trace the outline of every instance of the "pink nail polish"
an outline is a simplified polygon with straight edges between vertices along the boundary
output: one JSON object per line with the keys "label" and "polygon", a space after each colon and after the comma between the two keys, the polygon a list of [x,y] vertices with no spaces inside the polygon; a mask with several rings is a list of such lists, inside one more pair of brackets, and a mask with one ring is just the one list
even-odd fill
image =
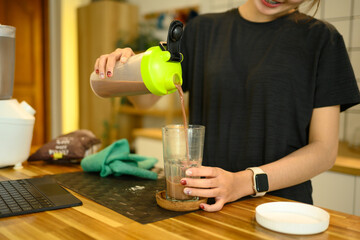
{"label": "pink nail polish", "polygon": [[111,77],[112,75],[111,71],[107,71],[107,77]]}
{"label": "pink nail polish", "polygon": [[186,180],[181,180],[180,183],[182,185],[186,185],[187,184]]}
{"label": "pink nail polish", "polygon": [[188,189],[184,189],[184,193],[187,195],[190,195],[191,193],[192,192]]}
{"label": "pink nail polish", "polygon": [[201,204],[200,203],[200,207],[203,211],[205,208],[205,206]]}
{"label": "pink nail polish", "polygon": [[99,74],[99,70],[97,69],[95,70],[96,74]]}

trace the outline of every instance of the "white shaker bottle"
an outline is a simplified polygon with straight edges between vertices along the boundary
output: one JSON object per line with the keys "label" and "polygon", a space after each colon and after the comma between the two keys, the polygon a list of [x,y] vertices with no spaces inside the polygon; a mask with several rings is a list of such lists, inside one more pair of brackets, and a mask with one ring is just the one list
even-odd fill
{"label": "white shaker bottle", "polygon": [[127,96],[144,94],[148,93],[152,93],[159,96],[168,94],[176,91],[176,85],[182,85],[182,74],[181,63],[183,56],[180,52],[180,43],[183,31],[183,24],[179,21],[175,20],[170,24],[167,43],[161,43],[157,46],[149,48],[146,52],[130,57],[126,63],[121,63],[118,61],[114,67],[113,76],[109,78],[101,79],[94,71],[90,77],[90,84],[95,94],[101,97],[106,97]]}

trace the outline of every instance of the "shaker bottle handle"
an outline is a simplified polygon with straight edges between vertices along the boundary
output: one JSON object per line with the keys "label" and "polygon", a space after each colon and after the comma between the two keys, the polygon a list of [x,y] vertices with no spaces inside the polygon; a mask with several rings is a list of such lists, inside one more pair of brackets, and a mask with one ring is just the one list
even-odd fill
{"label": "shaker bottle handle", "polygon": [[183,33],[183,24],[181,21],[175,20],[173,21],[172,21],[169,27],[167,39],[167,43],[161,42],[160,43],[160,48],[164,51],[169,51],[171,56],[170,55],[170,59],[167,61],[180,62],[183,60],[183,56],[180,52],[180,46],[181,40]]}

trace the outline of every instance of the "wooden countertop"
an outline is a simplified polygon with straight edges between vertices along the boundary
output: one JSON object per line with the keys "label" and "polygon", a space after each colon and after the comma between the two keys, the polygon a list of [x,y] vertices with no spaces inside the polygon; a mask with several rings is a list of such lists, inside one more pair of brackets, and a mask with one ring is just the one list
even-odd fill
{"label": "wooden countertop", "polygon": [[339,146],[338,155],[335,163],[331,171],[339,172],[349,174],[360,176],[360,152],[353,150],[349,148],[346,142],[339,142]]}
{"label": "wooden countertop", "polygon": [[[339,142],[339,146],[338,155],[337,159],[331,171],[339,172],[349,174],[360,176],[360,150],[358,151],[353,150],[348,147],[346,142]],[[161,129],[157,128],[142,128],[133,130],[133,137],[145,137],[160,140],[162,140],[162,136]]]}
{"label": "wooden countertop", "polygon": [[[0,239],[44,239],[48,240],[55,239],[360,239],[360,217],[331,210],[327,210],[330,214],[330,224],[328,229],[323,233],[307,236],[297,236],[278,233],[262,228],[255,220],[255,207],[263,203],[286,200],[268,195],[260,198],[253,198],[228,204],[220,211],[215,213],[208,213],[201,210],[165,220],[143,225],[121,215],[76,193],[71,192],[83,202],[83,206],[5,218],[0,219]],[[41,175],[80,171],[80,166],[64,166],[52,165],[41,162],[35,163],[25,163],[23,169],[13,171],[12,167],[0,169],[0,180],[26,178]]]}

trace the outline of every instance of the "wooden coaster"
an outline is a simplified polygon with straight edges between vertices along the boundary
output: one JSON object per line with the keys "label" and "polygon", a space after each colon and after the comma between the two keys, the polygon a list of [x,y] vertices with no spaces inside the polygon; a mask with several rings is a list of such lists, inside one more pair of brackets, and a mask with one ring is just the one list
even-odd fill
{"label": "wooden coaster", "polygon": [[158,205],[163,208],[168,210],[175,211],[192,211],[196,210],[200,208],[200,203],[205,203],[207,202],[207,198],[201,198],[197,201],[172,201],[166,200],[166,197],[165,190],[161,191],[156,193],[156,200]]}

